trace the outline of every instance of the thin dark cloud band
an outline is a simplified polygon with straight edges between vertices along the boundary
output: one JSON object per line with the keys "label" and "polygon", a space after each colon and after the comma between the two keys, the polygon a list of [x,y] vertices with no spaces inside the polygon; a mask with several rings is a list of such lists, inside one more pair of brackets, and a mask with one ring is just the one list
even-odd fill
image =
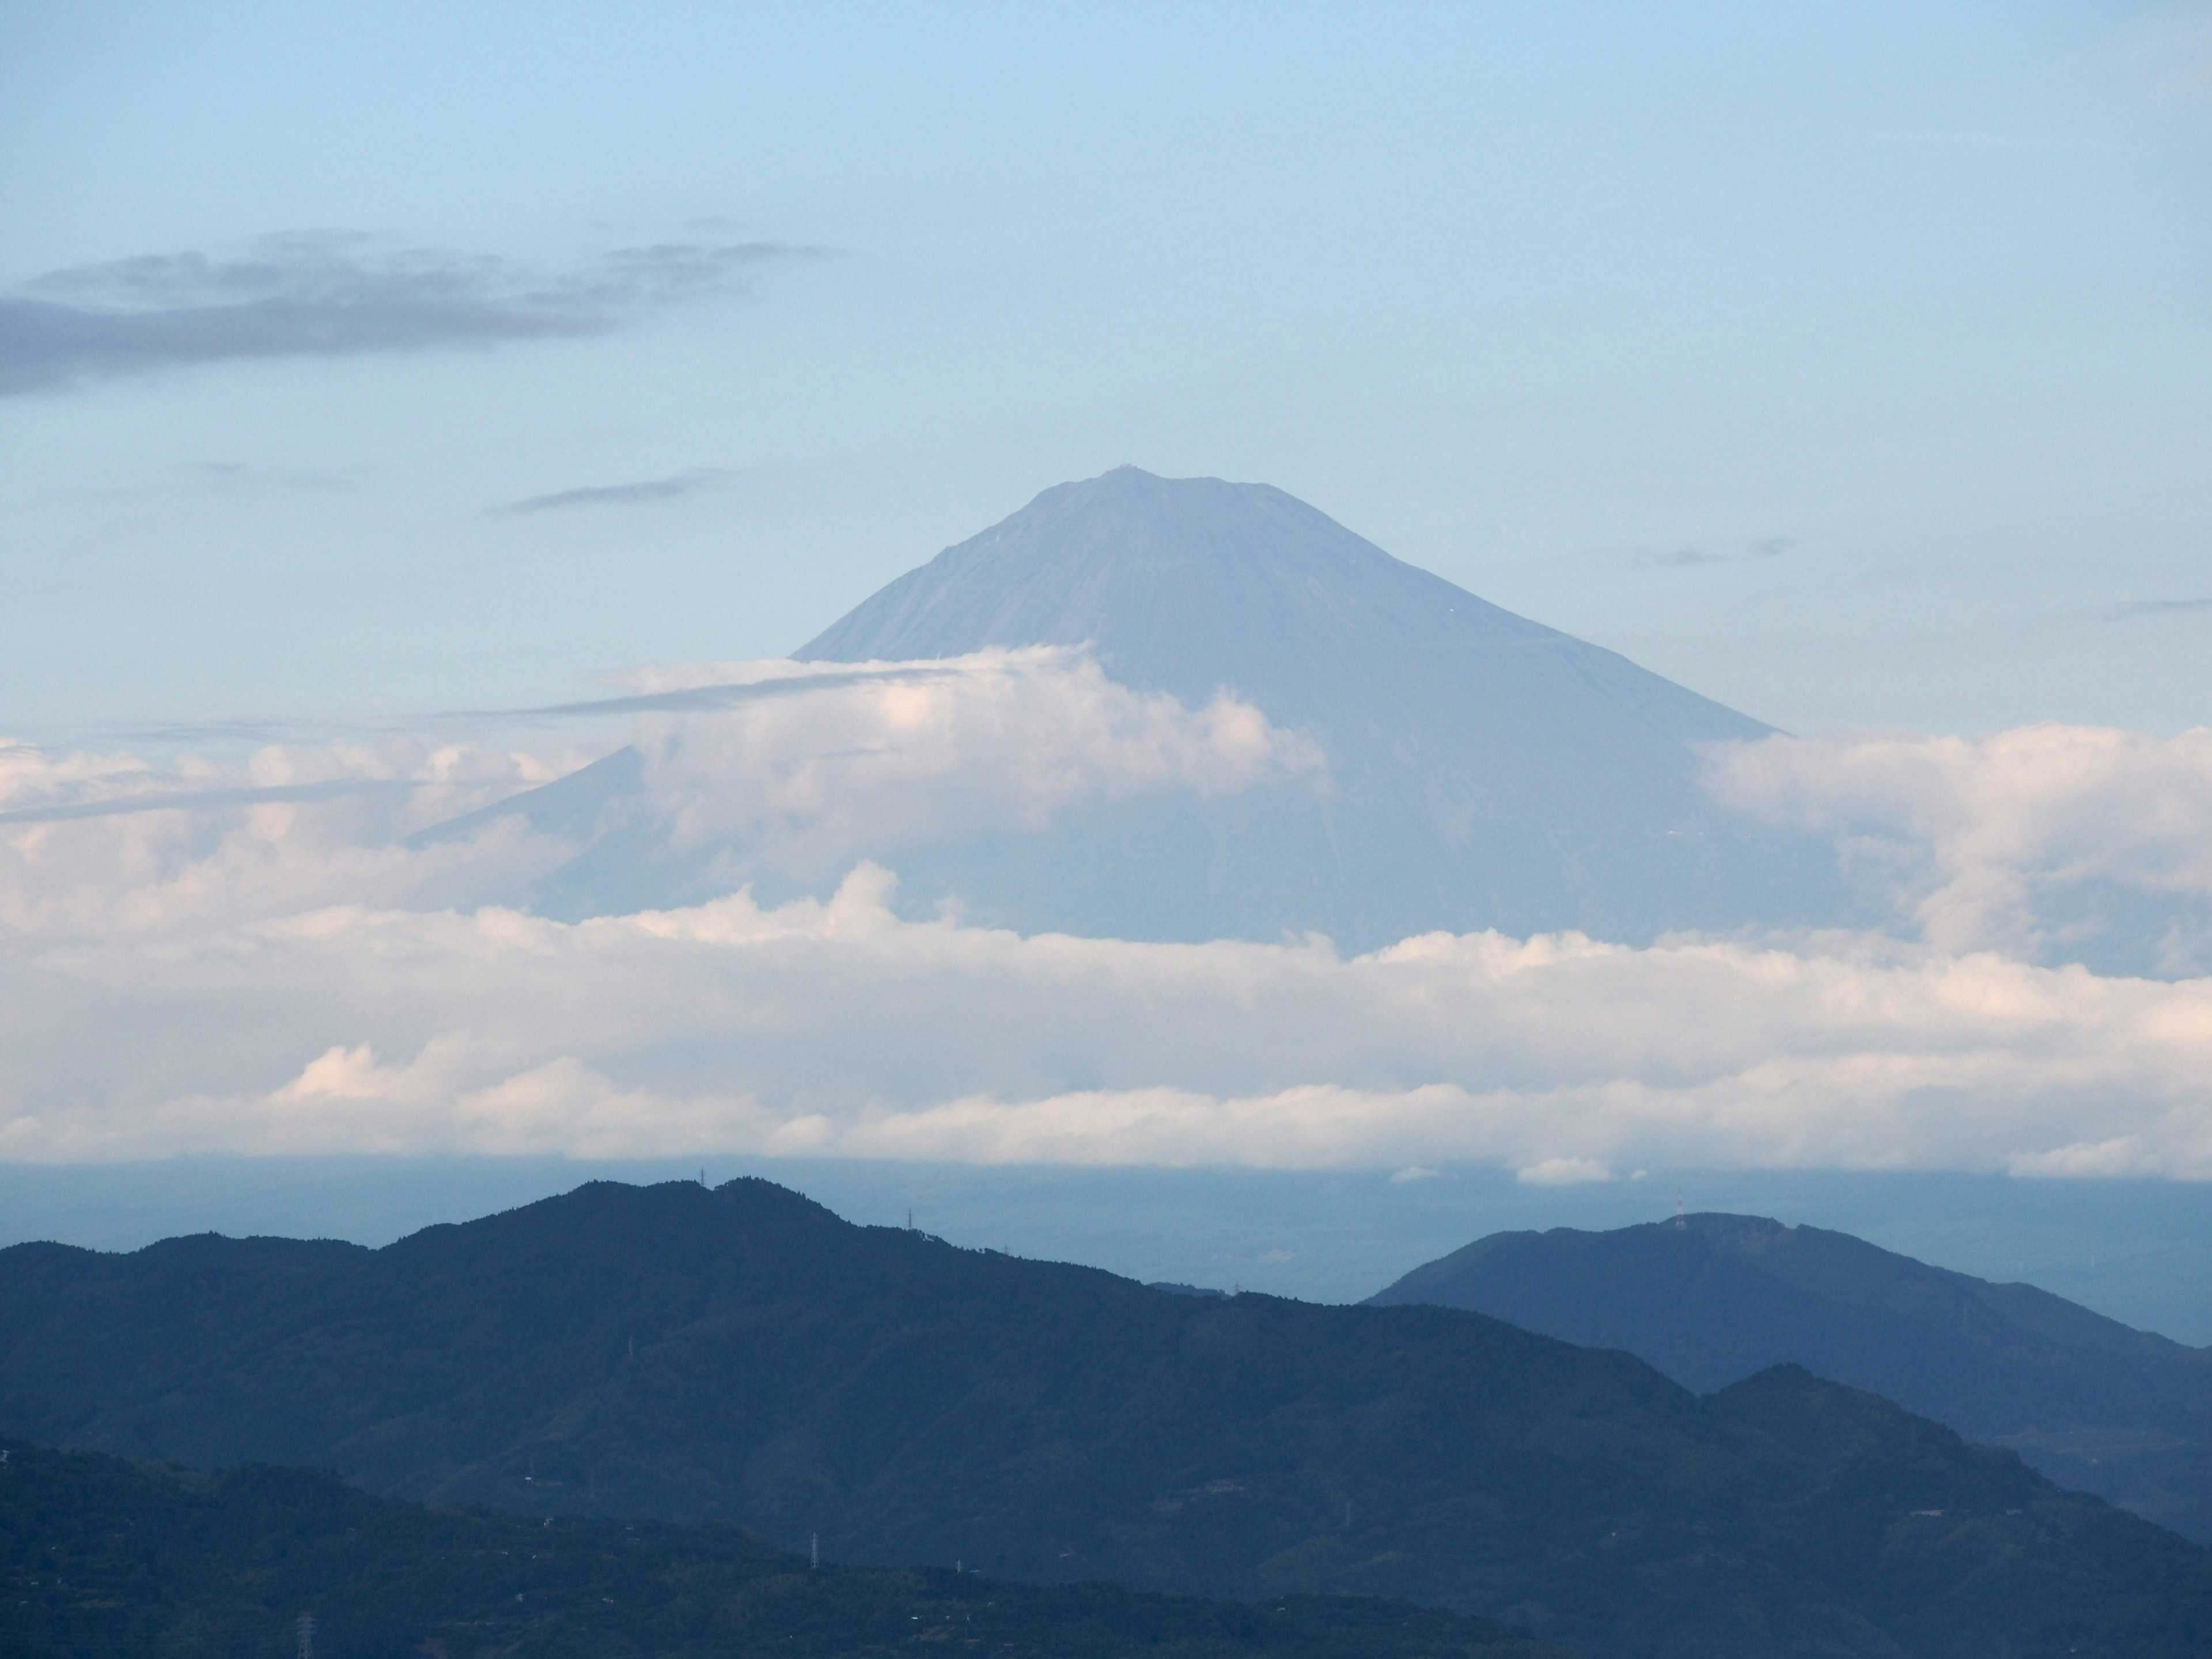
{"label": "thin dark cloud band", "polygon": [[276,802],[311,802],[368,794],[404,794],[428,786],[417,781],[401,780],[335,780],[308,784],[142,793],[94,801],[51,805],[0,812],[0,823],[54,822],[171,810],[201,810]]}
{"label": "thin dark cloud band", "polygon": [[2108,620],[2125,620],[2154,616],[2212,611],[2212,597],[2160,599],[2131,602],[2110,607],[2101,613]]}
{"label": "thin dark cloud band", "polygon": [[[709,713],[764,701],[799,696],[865,684],[921,684],[956,678],[964,671],[957,666],[896,666],[851,668],[745,682],[736,682],[525,708],[445,709],[374,721],[239,720],[103,729],[81,740],[103,742],[310,742],[336,735],[374,737],[408,734],[442,726],[501,722],[542,723],[655,713]],[[28,808],[0,816],[0,823],[103,814],[115,811],[160,810],[171,805],[234,805],[249,798],[234,792],[177,791],[167,794],[120,797],[102,803]],[[319,799],[313,793],[285,794],[284,790],[349,792],[356,784],[283,786],[274,792],[252,792],[251,799]]]}
{"label": "thin dark cloud band", "polygon": [[902,666],[880,669],[862,668],[747,682],[721,684],[523,709],[458,711],[444,718],[551,719],[649,713],[702,713],[727,709],[752,702],[800,696],[873,682],[907,684],[958,678],[964,671],[957,667],[922,668]]}
{"label": "thin dark cloud band", "polygon": [[1731,543],[1601,547],[1583,550],[1581,556],[1649,568],[1679,568],[1770,561],[1795,551],[1800,538],[1791,535],[1772,535],[1747,541]]}
{"label": "thin dark cloud band", "polygon": [[575,507],[641,505],[685,496],[709,487],[732,476],[726,468],[696,468],[664,477],[605,485],[579,487],[525,498],[493,510],[504,514],[524,515]]}
{"label": "thin dark cloud band", "polygon": [[669,243],[616,250],[570,270],[547,272],[493,257],[441,249],[379,252],[367,238],[345,233],[268,238],[244,256],[219,259],[198,252],[150,255],[49,272],[0,300],[0,395],[26,393],[109,376],[228,361],[386,353],[605,334],[639,318],[684,303],[744,293],[763,264],[821,254],[820,249],[772,242]]}
{"label": "thin dark cloud band", "polygon": [[1780,556],[1796,545],[1794,537],[1769,537],[1732,549],[1717,549],[1691,545],[1648,552],[1640,556],[1642,562],[1665,567],[1682,567],[1762,561]]}

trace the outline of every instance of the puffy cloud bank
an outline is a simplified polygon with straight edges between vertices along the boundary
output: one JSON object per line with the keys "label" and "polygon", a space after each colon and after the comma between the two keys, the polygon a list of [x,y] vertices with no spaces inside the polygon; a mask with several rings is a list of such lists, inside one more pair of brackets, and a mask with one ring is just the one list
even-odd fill
{"label": "puffy cloud bank", "polygon": [[690,836],[744,835],[836,875],[813,896],[770,906],[742,891],[694,907],[561,922],[483,900],[575,851],[562,834],[510,814],[446,839],[410,837],[587,758],[395,740],[267,750],[244,767],[149,767],[131,757],[0,749],[0,1158],[70,1161],[200,1152],[750,1152],[975,1160],[1401,1169],[1480,1160],[1540,1182],[1603,1179],[1648,1166],[1814,1165],[2212,1176],[2212,978],[2103,975],[2053,955],[2053,915],[2068,892],[2124,893],[2168,921],[2211,890],[2212,742],[2041,727],[1980,741],[1773,739],[1717,757],[1717,787],[1748,809],[1829,830],[1898,904],[1889,933],[1766,939],[1675,939],[1642,950],[1573,937],[1425,936],[1349,959],[1324,941],[1168,945],[1010,933],[897,914],[884,855],[900,835],[1048,823],[1088,803],[1146,792],[1328,787],[1319,755],[1231,697],[1197,709],[1115,687],[1079,654],[1035,652],[851,671],[763,664],[648,677],[629,702],[651,808]]}
{"label": "puffy cloud bank", "polygon": [[1286,780],[1326,787],[1326,761],[1311,738],[1273,727],[1258,709],[1224,693],[1195,711],[1166,695],[1138,693],[1109,679],[1088,655],[1059,647],[987,651],[959,660],[839,671],[793,663],[719,665],[640,676],[641,700],[720,693],[720,708],[650,708],[640,713],[636,745],[645,753],[647,792],[679,848],[719,843],[742,845],[753,866],[815,879],[914,842],[1010,830],[1035,831],[1083,805],[1170,790],[1218,796]]}
{"label": "puffy cloud bank", "polygon": [[77,1159],[199,1150],[562,1152],[597,1156],[707,1150],[999,1161],[1392,1166],[1457,1159],[1505,1163],[1535,1180],[1588,1178],[1651,1164],[2011,1168],[2026,1172],[2212,1174],[2212,982],[2099,979],[2083,969],[1893,948],[1808,951],[1706,941],[1639,950],[1574,939],[1429,936],[1348,961],[1323,944],[1164,945],[1013,933],[895,916],[885,872],[864,865],[831,897],[763,908],[744,894],[688,910],[562,923],[489,908],[469,914],[349,907],[142,939],[62,939],[9,956],[3,994],[9,1096],[0,1113],[0,1155]]}
{"label": "puffy cloud bank", "polygon": [[1843,858],[1921,939],[1948,950],[1996,949],[2042,959],[2106,956],[2142,970],[2174,976],[2212,969],[2212,729],[2199,729],[2165,740],[2124,731],[2044,724],[1978,738],[1910,737],[1773,738],[1717,753],[1713,787],[1723,800],[1768,817],[1836,836]]}

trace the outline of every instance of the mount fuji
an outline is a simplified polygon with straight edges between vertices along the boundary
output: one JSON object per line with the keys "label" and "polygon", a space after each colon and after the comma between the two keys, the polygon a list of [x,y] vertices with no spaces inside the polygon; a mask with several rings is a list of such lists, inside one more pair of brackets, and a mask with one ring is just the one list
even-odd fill
{"label": "mount fuji", "polygon": [[[902,846],[895,857],[903,906],[923,911],[952,900],[969,921],[1019,928],[1159,940],[1325,933],[1342,947],[1364,951],[1428,930],[1580,931],[1636,944],[1667,932],[1838,921],[1849,909],[1832,846],[1725,809],[1702,786],[1706,745],[1764,738],[1771,728],[1589,644],[1501,609],[1385,552],[1279,489],[1206,478],[1168,479],[1128,466],[1046,490],[1019,512],[888,585],[793,653],[805,664],[908,663],[1029,645],[1087,647],[1111,681],[1198,708],[1224,690],[1319,745],[1328,774],[1211,795],[1188,791],[1093,803],[1044,827],[1007,827]],[[641,794],[645,769],[624,750],[577,774],[432,833],[449,835],[510,813],[585,844],[576,860],[522,896],[549,914],[575,915],[702,899],[750,878],[741,848],[675,854]]]}

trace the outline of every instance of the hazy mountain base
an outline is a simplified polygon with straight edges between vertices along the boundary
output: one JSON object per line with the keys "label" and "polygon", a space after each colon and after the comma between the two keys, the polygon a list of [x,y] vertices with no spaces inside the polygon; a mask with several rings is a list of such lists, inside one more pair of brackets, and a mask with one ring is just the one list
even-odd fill
{"label": "hazy mountain base", "polygon": [[2203,1543],[2212,1542],[2212,1353],[2130,1328],[2028,1285],[1999,1284],[1932,1267],[1840,1233],[1750,1217],[1702,1214],[1598,1234],[1567,1229],[1492,1235],[1414,1270],[1371,1299],[1373,1306],[1427,1304],[1480,1312],[1577,1344],[1626,1349],[1696,1392],[1719,1389],[1778,1364],[1800,1363],[1822,1376],[1878,1393],[1977,1440],[2007,1444],[2062,1486],[2095,1492]]}
{"label": "hazy mountain base", "polygon": [[736,1528],[460,1513],[369,1497],[322,1473],[263,1466],[207,1474],[0,1442],[0,1650],[14,1659],[91,1659],[123,1652],[187,1659],[278,1659],[296,1653],[299,1615],[313,1612],[316,1651],[330,1659],[618,1658],[771,1653],[805,1658],[981,1649],[1002,1659],[1392,1659],[1463,1655],[1482,1659],[1569,1659],[1560,1650],[1520,1638],[1492,1623],[1397,1602],[1349,1598],[1285,1598],[1259,1606],[1144,1594],[1108,1584],[1030,1587],[939,1571],[817,1566]]}
{"label": "hazy mountain base", "polygon": [[1698,1401],[1627,1355],[1582,1351],[1467,1313],[1186,1297],[1087,1270],[959,1250],[906,1231],[854,1228],[781,1188],[744,1181],[722,1188],[596,1187],[468,1226],[435,1228],[376,1253],[331,1243],[186,1238],[121,1259],[44,1245],[0,1252],[0,1423],[39,1438],[216,1465],[252,1459],[331,1464],[379,1491],[532,1511],[723,1517],[854,1560],[951,1562],[1035,1580],[1110,1577],[1152,1588],[1250,1596],[1318,1591],[1400,1595],[1505,1620],[1601,1659],[1842,1655],[2201,1654],[2212,1637],[2212,1557],[2136,1518],[2060,1492],[2019,1463],[1868,1395],[1781,1370]]}
{"label": "hazy mountain base", "polygon": [[[1140,939],[1274,939],[1312,930],[1358,952],[1429,930],[1581,931],[1641,943],[1670,930],[1841,924],[1863,919],[1828,842],[1723,808],[1705,787],[1705,745],[1766,737],[1772,729],[1599,648],[1507,611],[1390,556],[1306,504],[1266,485],[1159,477],[1127,467],[1045,491],[1024,508],[883,588],[794,654],[817,664],[945,659],[994,647],[1091,647],[1113,681],[1201,708],[1224,688],[1326,750],[1328,775],[1205,799],[1178,790],[1073,810],[1048,826],[920,841],[891,831],[862,850],[898,870],[909,913],[929,914],[947,900],[988,925]],[[468,834],[506,815],[580,845],[574,860],[512,896],[545,914],[567,918],[696,902],[750,880],[764,897],[789,892],[792,875],[749,844],[678,838],[651,795],[645,756],[625,749],[561,781],[425,833],[428,841]]]}

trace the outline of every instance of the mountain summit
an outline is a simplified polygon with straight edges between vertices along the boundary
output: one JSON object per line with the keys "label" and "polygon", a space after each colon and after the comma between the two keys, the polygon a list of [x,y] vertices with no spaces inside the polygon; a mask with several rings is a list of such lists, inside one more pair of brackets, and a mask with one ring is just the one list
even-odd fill
{"label": "mountain summit", "polygon": [[2007,1444],[2063,1486],[2093,1492],[2203,1542],[2212,1542],[2212,1349],[2194,1349],[2124,1325],[2027,1284],[1995,1284],[1904,1257],[1849,1235],[1757,1217],[1698,1214],[1600,1233],[1571,1229],[1492,1234],[1413,1271],[1370,1300],[1376,1305],[1427,1304],[1476,1311],[1580,1345],[1629,1351],[1693,1391],[1718,1390],[1778,1364],[1799,1364],[1820,1376],[1893,1399],[1976,1440]]}
{"label": "mountain summit", "polygon": [[[1315,931],[1360,951],[1427,931],[1580,931],[1639,944],[1669,930],[1840,921],[1847,914],[1831,848],[1724,809],[1704,789],[1705,744],[1760,738],[1771,729],[1594,646],[1513,614],[1395,558],[1279,489],[1206,478],[1166,479],[1125,467],[1047,490],[1018,513],[894,581],[794,653],[808,663],[907,664],[1003,647],[1086,647],[1114,682],[1200,709],[1225,689],[1319,751],[1327,764],[1221,793],[1181,787],[1092,800],[1050,818],[934,832],[888,810],[873,824],[881,842],[846,849],[895,866],[906,906],[925,914],[948,902],[980,924],[1143,939],[1262,939]],[[696,902],[752,880],[771,898],[807,884],[741,843],[672,830],[676,811],[652,799],[653,765],[627,750],[567,778],[424,834],[427,840],[465,835],[510,814],[582,848],[574,860],[516,899],[558,916]],[[869,677],[832,673],[721,690],[732,696],[792,695]]]}
{"label": "mountain summit", "polygon": [[[945,658],[994,647],[1089,643],[1115,680],[1200,703],[1225,685],[1260,702],[1279,723],[1337,727],[1353,719],[1388,716],[1391,731],[1442,725],[1511,749],[1562,735],[1620,747],[1612,757],[1633,773],[1670,743],[1760,738],[1772,729],[1638,668],[1621,657],[1513,614],[1392,556],[1301,501],[1270,486],[1203,478],[1165,479],[1127,465],[1095,478],[1048,489],[1021,511],[887,586],[793,654],[799,660],[867,661]],[[1490,793],[1500,800],[1531,797],[1544,781],[1517,772],[1494,776]]]}
{"label": "mountain summit", "polygon": [[1580,929],[1638,940],[1665,930],[1829,916],[1838,902],[1827,852],[1720,808],[1701,787],[1702,744],[1765,737],[1772,729],[1591,645],[1507,611],[1391,556],[1281,489],[1208,478],[1167,479],[1127,466],[1047,490],[1018,513],[891,583],[794,653],[801,659],[858,662],[951,657],[991,647],[1087,643],[1115,680],[1198,704],[1224,687],[1258,706],[1275,725],[1311,731],[1326,747],[1332,787],[1139,810],[1083,836],[1074,856],[1046,860],[1062,884],[1053,898],[1013,890],[1046,872],[1031,859],[945,861],[937,879],[1009,917],[1171,938],[1316,929],[1360,949],[1432,928]]}

